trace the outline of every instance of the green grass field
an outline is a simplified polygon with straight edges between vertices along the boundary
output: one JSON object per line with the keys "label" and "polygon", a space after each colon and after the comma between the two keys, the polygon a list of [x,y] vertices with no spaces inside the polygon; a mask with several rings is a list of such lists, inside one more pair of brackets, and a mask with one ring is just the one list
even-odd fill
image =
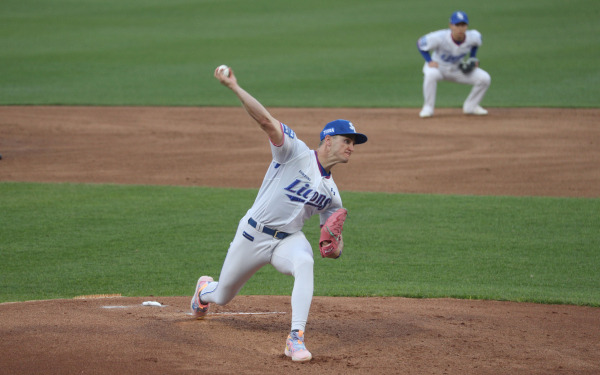
{"label": "green grass field", "polygon": [[[227,91],[216,89],[212,71],[222,63],[233,66],[244,85],[268,106],[327,107],[421,107],[422,59],[416,48],[416,40],[425,33],[447,27],[449,15],[459,6],[469,14],[472,28],[482,31],[484,42],[479,54],[483,66],[492,75],[492,85],[482,105],[492,107],[597,107],[600,100],[600,71],[596,68],[600,57],[598,45],[600,5],[597,0],[550,0],[462,1],[458,4],[437,0],[394,1],[390,0],[307,0],[294,2],[271,0],[170,0],[2,0],[0,8],[0,104],[185,105],[239,105]],[[442,83],[439,88],[438,107],[460,107],[469,87]]]}
{"label": "green grass field", "polygon": [[[267,106],[350,107],[421,107],[421,59],[415,47],[418,36],[447,26],[447,18],[457,5],[440,0],[415,1],[349,0],[285,2],[281,1],[135,0],[3,0],[0,4],[0,105],[118,105],[239,106],[237,99],[213,80],[212,71],[221,63],[232,65],[244,86]],[[600,306],[599,199],[487,197],[386,194],[345,192],[344,201],[351,213],[346,229],[347,250],[339,261],[316,259],[316,295],[441,297],[476,298]],[[0,302],[110,293],[129,295],[189,295],[199,274],[206,273],[217,276],[237,222],[254,199],[255,190],[136,186],[3,183],[0,170]],[[598,36],[600,7],[596,0],[513,0],[489,2],[466,0],[459,4],[485,39],[479,54],[483,66],[492,76],[492,85],[482,105],[492,107],[598,107],[600,93]],[[267,267],[260,271],[241,292],[247,294],[289,294],[293,280]],[[438,106],[460,107],[469,87],[440,84]],[[305,230],[314,246],[318,227],[313,218]]]}
{"label": "green grass field", "polygon": [[[415,195],[345,192],[344,199],[350,214],[345,229],[346,251],[340,260],[321,259],[317,249],[318,221],[312,218],[305,231],[315,250],[315,294],[333,296],[380,296],[447,297],[563,303],[600,306],[599,247],[600,199]],[[199,274],[218,276],[229,243],[233,237],[237,223],[254,198],[257,190],[205,188],[67,184],[0,183],[0,204],[2,208],[2,240],[0,244],[0,301],[74,297],[78,295],[120,293],[127,296],[166,295],[189,295]],[[293,279],[266,266],[242,290],[243,294],[290,294]]]}

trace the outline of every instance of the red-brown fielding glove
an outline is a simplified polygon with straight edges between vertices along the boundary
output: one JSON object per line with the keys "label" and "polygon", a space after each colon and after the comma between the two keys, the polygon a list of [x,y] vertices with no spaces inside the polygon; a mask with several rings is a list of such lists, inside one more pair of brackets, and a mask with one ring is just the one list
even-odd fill
{"label": "red-brown fielding glove", "polygon": [[341,255],[343,248],[342,230],[347,214],[347,210],[341,207],[330,216],[322,227],[319,243],[320,252],[322,257],[337,258]]}

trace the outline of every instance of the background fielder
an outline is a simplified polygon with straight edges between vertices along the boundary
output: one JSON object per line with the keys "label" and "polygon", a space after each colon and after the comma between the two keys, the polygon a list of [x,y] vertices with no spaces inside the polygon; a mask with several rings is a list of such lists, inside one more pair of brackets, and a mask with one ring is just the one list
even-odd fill
{"label": "background fielder", "polygon": [[423,118],[433,116],[434,112],[437,88],[437,83],[442,80],[465,84],[473,85],[471,92],[463,104],[463,110],[464,114],[485,115],[489,112],[479,105],[491,83],[491,77],[487,72],[480,68],[478,62],[476,68],[469,73],[463,73],[458,66],[465,56],[476,57],[477,50],[482,43],[481,34],[475,30],[467,30],[469,22],[467,15],[461,11],[455,11],[450,18],[449,29],[439,30],[422,36],[418,41],[417,46],[425,61],[423,69],[424,79],[423,86],[424,104],[419,116]]}
{"label": "background fielder", "polygon": [[253,274],[267,264],[272,264],[279,272],[295,277],[291,300],[292,314],[291,331],[286,341],[285,353],[295,361],[307,361],[313,357],[304,345],[304,332],[313,295],[313,252],[310,244],[301,230],[306,220],[316,214],[320,214],[321,225],[336,211],[342,207],[342,201],[337,187],[331,175],[331,168],[338,163],[347,163],[354,149],[354,145],[366,142],[368,137],[356,132],[351,122],[344,120],[336,120],[327,124],[320,135],[321,142],[317,150],[310,150],[296,135],[292,129],[277,120],[253,97],[239,86],[233,70],[220,67],[215,70],[215,77],[236,94],[249,114],[268,136],[273,158],[254,203],[240,221],[234,238],[227,253],[218,282],[206,275],[199,278],[191,304],[192,311],[199,319],[207,313],[209,303],[225,304],[233,299]]}

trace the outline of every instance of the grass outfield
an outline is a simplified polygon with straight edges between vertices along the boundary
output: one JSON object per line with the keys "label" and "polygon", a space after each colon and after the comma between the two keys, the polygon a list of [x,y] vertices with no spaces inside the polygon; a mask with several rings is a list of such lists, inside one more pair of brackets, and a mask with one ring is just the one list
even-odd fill
{"label": "grass outfield", "polygon": [[[598,0],[549,0],[461,1],[459,5],[442,0],[395,1],[387,0],[305,0],[296,2],[273,0],[212,0],[2,0],[0,8],[0,105],[16,104],[165,105],[238,106],[237,99],[227,90],[218,87],[212,75],[214,68],[223,63],[233,66],[244,86],[268,106],[325,107],[421,107],[422,58],[416,49],[416,39],[428,32],[447,27],[448,18],[458,5],[469,14],[472,28],[482,31],[484,43],[479,53],[482,65],[492,75],[492,85],[482,104],[491,107],[597,107],[600,100],[600,72],[597,67],[600,56],[597,39],[600,32]],[[442,107],[460,107],[469,90],[468,86],[442,83],[439,88],[437,106]]]}
{"label": "grass outfield", "polygon": [[[600,253],[600,200],[572,198],[498,197],[384,194],[344,192],[344,202],[350,213],[345,229],[346,250],[339,260],[321,259],[316,249],[318,222],[314,216],[304,231],[315,250],[315,296],[390,296],[475,298],[600,306]],[[211,188],[65,184],[0,183],[1,230],[0,257],[0,302],[54,298],[68,298],[80,295],[120,293],[125,296],[178,296],[192,293],[198,275],[209,274],[218,277],[225,253],[240,218],[253,201],[256,193],[254,189],[215,189]],[[243,288],[242,294],[290,294],[293,279],[266,266]]]}

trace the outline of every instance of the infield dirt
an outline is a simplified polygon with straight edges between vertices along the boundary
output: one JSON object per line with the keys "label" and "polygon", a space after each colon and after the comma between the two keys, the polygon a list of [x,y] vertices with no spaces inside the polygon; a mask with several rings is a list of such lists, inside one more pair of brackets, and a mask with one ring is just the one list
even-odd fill
{"label": "infield dirt", "polygon": [[[282,354],[291,314],[289,296],[238,296],[227,306],[213,306],[206,320],[197,321],[188,316],[189,296],[173,297],[150,296],[0,303],[0,374],[188,374],[202,372],[209,374],[352,373],[415,374],[600,374],[600,312],[599,308],[490,301],[389,298],[314,298],[305,340],[314,357],[310,363],[295,364]],[[416,109],[332,109],[270,108],[274,116],[289,125],[312,148],[317,147],[319,131],[326,122],[339,118],[350,119],[370,141],[357,147],[350,163],[333,169],[339,190],[415,193],[575,197],[600,197],[600,111],[596,109],[491,109],[488,117],[463,116],[459,109],[438,109],[434,118],[420,119]],[[8,107],[0,107],[0,181],[63,182],[172,185],[259,188],[270,157],[266,139],[241,108],[105,107]],[[163,306],[141,306],[147,300],[159,301]]]}

